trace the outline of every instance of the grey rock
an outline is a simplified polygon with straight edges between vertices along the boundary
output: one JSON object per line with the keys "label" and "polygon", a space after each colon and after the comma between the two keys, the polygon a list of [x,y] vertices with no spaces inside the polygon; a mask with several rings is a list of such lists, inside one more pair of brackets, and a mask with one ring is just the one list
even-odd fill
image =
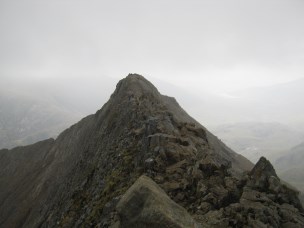
{"label": "grey rock", "polygon": [[128,228],[139,227],[145,228],[162,227],[182,228],[187,227],[200,227],[192,218],[185,209],[178,205],[168,197],[164,191],[154,182],[149,178],[145,176],[141,176],[123,196],[117,206],[117,210],[120,217],[120,227]]}

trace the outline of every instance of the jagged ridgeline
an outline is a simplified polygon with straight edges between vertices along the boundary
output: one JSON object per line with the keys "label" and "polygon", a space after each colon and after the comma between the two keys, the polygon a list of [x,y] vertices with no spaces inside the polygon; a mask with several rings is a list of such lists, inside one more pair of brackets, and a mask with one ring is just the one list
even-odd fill
{"label": "jagged ridgeline", "polygon": [[269,161],[262,157],[255,167],[246,159],[232,151],[184,111],[173,98],[161,95],[155,87],[141,75],[131,74],[118,83],[115,91],[107,103],[96,114],[88,116],[60,134],[56,140],[50,139],[29,146],[0,151],[0,227],[159,227],[304,227],[303,209],[297,197],[298,193],[281,183]]}

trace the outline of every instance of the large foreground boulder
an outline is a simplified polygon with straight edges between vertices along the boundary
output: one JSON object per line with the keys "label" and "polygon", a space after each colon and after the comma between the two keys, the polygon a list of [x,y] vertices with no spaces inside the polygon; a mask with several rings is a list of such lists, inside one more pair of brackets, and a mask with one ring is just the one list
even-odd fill
{"label": "large foreground boulder", "polygon": [[130,227],[131,228],[139,227],[143,228],[147,227],[151,228],[168,227],[173,228],[196,227],[200,227],[193,219],[184,208],[180,206],[170,199],[162,189],[153,181],[148,177],[143,175],[134,183],[124,195],[118,204],[117,209],[120,219],[120,227],[126,228]]}

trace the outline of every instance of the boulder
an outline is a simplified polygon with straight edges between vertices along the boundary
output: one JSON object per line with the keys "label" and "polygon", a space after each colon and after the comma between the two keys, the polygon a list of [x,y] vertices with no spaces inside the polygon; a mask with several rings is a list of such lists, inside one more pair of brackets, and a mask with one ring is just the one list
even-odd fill
{"label": "boulder", "polygon": [[143,175],[128,189],[119,202],[117,206],[117,210],[120,220],[120,227],[129,228],[139,227],[143,228],[147,227],[152,228],[166,227],[175,228],[193,227],[194,228],[201,227],[188,213],[185,209],[177,204],[167,196],[165,192],[151,179],[148,177]]}
{"label": "boulder", "polygon": [[269,184],[268,179],[273,176],[277,178],[277,175],[272,165],[265,157],[261,157],[250,173],[251,179],[250,184],[251,186],[260,190],[264,190],[268,189],[269,186],[267,185]]}

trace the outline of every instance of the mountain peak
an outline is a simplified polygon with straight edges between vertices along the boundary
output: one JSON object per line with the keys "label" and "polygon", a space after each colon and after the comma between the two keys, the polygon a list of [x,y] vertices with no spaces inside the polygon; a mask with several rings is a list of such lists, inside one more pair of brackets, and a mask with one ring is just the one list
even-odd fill
{"label": "mountain peak", "polygon": [[126,77],[118,82],[115,92],[112,94],[121,98],[121,96],[128,96],[135,97],[133,96],[139,97],[145,94],[146,95],[152,95],[158,97],[160,96],[160,94],[155,86],[145,78],[141,75],[132,73],[134,74],[130,74]]}
{"label": "mountain peak", "polygon": [[[4,227],[40,227],[110,227],[124,221],[117,215],[126,215],[116,206],[122,195],[128,196],[127,190],[142,175],[147,176],[165,191],[153,191],[154,187],[148,188],[150,193],[157,196],[152,199],[171,199],[176,203],[185,208],[197,223],[212,227],[249,227],[264,226],[276,227],[284,222],[304,224],[302,215],[296,210],[300,209],[296,194],[290,192],[280,185],[279,178],[249,175],[243,177],[242,172],[251,169],[252,165],[248,160],[229,149],[206,129],[192,118],[172,99],[160,94],[152,84],[142,76],[137,74],[130,74],[119,82],[110,100],[94,115],[90,115],[60,134],[58,138],[50,143],[42,143],[38,148],[34,145],[6,152],[10,157],[0,155],[0,164],[9,164],[11,168],[7,169],[0,165],[0,174],[2,178],[0,185],[4,187],[0,194],[0,224]],[[20,151],[27,154],[38,149],[46,154],[40,160],[34,159],[29,163],[19,159]],[[291,216],[279,218],[278,209],[284,203],[295,211]],[[170,205],[176,206],[169,201],[163,214],[175,219],[181,210],[172,211]],[[147,209],[151,202],[151,197],[143,197],[135,207]],[[266,172],[270,166],[263,158],[257,169]],[[144,227],[151,227],[151,223],[143,219]],[[165,227],[161,218],[158,227]],[[159,215],[153,218],[158,223]],[[158,197],[166,193],[169,197]],[[251,212],[257,212],[250,217]],[[256,221],[252,221],[256,214]],[[126,227],[122,223],[119,227]],[[143,185],[150,184],[144,181]],[[265,218],[265,210],[268,214]],[[20,164],[15,162],[20,160]]]}
{"label": "mountain peak", "polygon": [[141,75],[136,73],[129,73],[127,77],[125,79],[129,80],[133,79],[138,80],[146,80],[147,81],[144,76]]}

